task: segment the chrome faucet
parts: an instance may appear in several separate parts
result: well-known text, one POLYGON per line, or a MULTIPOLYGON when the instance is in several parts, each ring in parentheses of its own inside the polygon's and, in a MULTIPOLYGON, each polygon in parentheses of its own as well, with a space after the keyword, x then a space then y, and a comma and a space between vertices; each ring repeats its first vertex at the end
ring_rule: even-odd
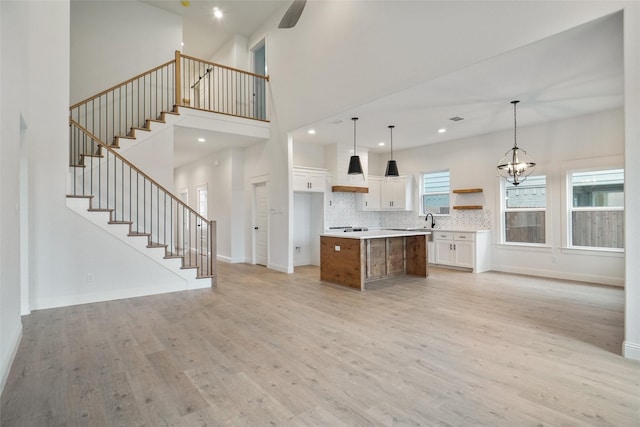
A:
POLYGON ((425 217, 425 221, 428 221, 429 216, 431 216, 431 228, 434 228, 435 226, 435 220, 432 213, 428 213, 425 217))

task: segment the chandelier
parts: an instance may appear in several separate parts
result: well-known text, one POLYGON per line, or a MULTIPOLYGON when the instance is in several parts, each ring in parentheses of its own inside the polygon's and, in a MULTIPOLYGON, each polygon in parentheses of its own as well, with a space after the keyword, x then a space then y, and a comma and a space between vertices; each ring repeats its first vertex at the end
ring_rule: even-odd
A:
POLYGON ((536 164, 531 156, 528 155, 525 150, 518 147, 517 142, 517 135, 516 106, 519 101, 515 100, 511 102, 514 107, 514 146, 506 152, 504 156, 499 160, 497 168, 498 174, 503 177, 509 182, 516 186, 525 181, 528 176, 532 174, 536 164))

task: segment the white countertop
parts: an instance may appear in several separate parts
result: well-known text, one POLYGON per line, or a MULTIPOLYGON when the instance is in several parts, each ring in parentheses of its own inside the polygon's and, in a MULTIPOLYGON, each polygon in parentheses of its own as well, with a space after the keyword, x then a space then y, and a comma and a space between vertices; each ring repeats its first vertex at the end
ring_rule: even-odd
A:
POLYGON ((486 229, 460 229, 462 228, 455 229, 451 228, 443 229, 445 228, 441 229, 435 228, 437 229, 430 229, 430 231, 439 232, 461 232, 478 233, 482 233, 489 232, 492 230, 486 229))
POLYGON ((391 237, 400 237, 420 235, 427 235, 431 234, 431 230, 427 229, 409 230, 383 230, 373 230, 353 232, 336 231, 326 232, 320 235, 322 237, 334 237, 356 239, 362 240, 365 239, 384 238, 391 237))

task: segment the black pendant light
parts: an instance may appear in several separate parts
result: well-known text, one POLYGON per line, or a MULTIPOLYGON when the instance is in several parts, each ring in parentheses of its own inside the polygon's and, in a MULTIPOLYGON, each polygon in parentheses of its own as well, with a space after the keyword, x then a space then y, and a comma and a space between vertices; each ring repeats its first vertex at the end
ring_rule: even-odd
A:
POLYGON ((503 177, 509 182, 516 186, 525 180, 533 172, 536 165, 532 157, 527 154, 525 150, 519 148, 517 144, 516 131, 517 127, 516 116, 516 106, 519 101, 515 100, 511 102, 514 107, 514 144, 513 148, 505 153, 498 163, 497 170, 499 175, 503 177))
POLYGON ((363 171, 359 156, 357 155, 356 146, 356 121, 358 120, 357 116, 352 118, 354 125, 354 147, 353 154, 350 159, 348 170, 348 174, 351 175, 363 174, 363 171))
POLYGON ((390 133, 391 133, 390 137, 391 153, 390 160, 388 160, 386 169, 385 173, 385 177, 398 177, 399 175, 397 163, 393 158, 393 131, 394 125, 389 125, 390 133))

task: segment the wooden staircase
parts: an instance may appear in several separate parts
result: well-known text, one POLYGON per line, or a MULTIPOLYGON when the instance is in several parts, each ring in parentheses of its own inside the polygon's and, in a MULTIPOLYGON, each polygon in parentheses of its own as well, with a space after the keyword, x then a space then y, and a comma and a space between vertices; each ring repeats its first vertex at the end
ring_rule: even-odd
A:
POLYGON ((190 287, 200 287, 193 282, 197 279, 208 279, 215 286, 216 274, 216 224, 200 215, 142 171, 123 156, 128 148, 155 134, 155 127, 171 126, 179 107, 266 122, 266 86, 270 77, 263 76, 183 55, 177 50, 174 59, 97 94, 70 107, 70 139, 69 159, 70 171, 67 206, 97 225, 165 265, 169 265, 178 274, 189 272, 194 277, 184 276, 190 287))
POLYGON ((115 135, 111 145, 105 144, 73 120, 70 120, 72 148, 67 206, 121 240, 144 253, 183 279, 187 282, 186 290, 216 285, 216 266, 215 223, 202 217, 123 157, 117 151, 129 142, 137 141, 139 132, 144 132, 146 137, 153 135, 155 124, 162 125, 161 130, 166 126, 173 126, 167 116, 177 117, 178 112, 162 112, 157 119, 146 119, 144 127, 134 127, 124 136, 115 135))

